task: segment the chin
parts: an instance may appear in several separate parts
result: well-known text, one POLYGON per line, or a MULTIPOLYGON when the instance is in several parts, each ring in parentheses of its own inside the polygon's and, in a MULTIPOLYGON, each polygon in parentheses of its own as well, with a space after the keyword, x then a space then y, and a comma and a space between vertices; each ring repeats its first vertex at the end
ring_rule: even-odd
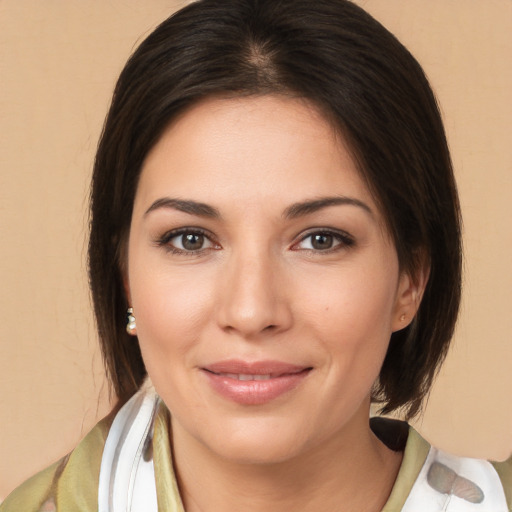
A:
POLYGON ((236 464, 247 465, 270 465, 284 463, 296 457, 301 451, 295 443, 289 446, 281 442, 275 440, 256 442, 233 442, 226 446, 220 446, 217 453, 226 460, 236 464))
POLYGON ((233 425, 227 426, 210 431, 207 439, 203 439, 203 444, 219 456, 228 461, 239 464, 246 464, 263 465, 283 463, 294 458, 303 452, 307 439, 304 438, 304 429, 288 428, 283 423, 282 419, 278 422, 258 419, 250 421, 240 421, 233 425))

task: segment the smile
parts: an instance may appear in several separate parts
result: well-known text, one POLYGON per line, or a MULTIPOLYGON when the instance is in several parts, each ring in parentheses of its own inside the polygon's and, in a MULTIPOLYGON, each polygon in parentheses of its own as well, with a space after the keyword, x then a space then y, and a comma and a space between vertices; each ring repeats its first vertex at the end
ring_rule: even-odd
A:
POLYGON ((271 374, 261 375, 240 374, 224 373, 220 373, 222 374, 217 374, 219 375, 227 377, 231 379, 233 379, 241 381, 254 381, 259 380, 259 381, 271 379, 271 374))
POLYGON ((293 390, 302 383, 312 370, 311 367, 300 366, 274 361, 265 361, 248 363, 236 360, 231 360, 212 364, 201 369, 207 380, 208 384, 215 393, 228 400, 243 405, 264 405, 293 390))

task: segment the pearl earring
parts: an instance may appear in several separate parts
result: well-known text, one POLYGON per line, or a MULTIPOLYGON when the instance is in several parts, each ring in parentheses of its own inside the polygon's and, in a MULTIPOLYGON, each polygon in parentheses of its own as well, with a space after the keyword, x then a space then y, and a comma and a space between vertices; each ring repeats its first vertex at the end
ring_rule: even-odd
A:
POLYGON ((136 320, 133 314, 133 308, 129 307, 127 311, 127 321, 126 330, 128 334, 133 336, 136 335, 136 320))
POLYGON ((401 322, 405 321, 406 317, 406 314, 405 313, 400 316, 400 320, 401 322))

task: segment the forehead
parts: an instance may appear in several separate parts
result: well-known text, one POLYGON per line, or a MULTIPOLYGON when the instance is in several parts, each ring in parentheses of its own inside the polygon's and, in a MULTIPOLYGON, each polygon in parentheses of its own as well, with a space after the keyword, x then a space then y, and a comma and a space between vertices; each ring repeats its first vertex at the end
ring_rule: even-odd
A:
POLYGON ((248 205, 264 202, 269 205, 275 203, 291 203, 308 198, 331 196, 335 194, 353 196, 374 206, 374 202, 359 172, 346 143, 314 106, 302 100, 283 96, 269 95, 228 99, 212 98, 198 103, 174 120, 149 153, 144 163, 137 193, 136 203, 148 204, 162 196, 190 198, 204 202, 225 204, 236 200, 248 205))

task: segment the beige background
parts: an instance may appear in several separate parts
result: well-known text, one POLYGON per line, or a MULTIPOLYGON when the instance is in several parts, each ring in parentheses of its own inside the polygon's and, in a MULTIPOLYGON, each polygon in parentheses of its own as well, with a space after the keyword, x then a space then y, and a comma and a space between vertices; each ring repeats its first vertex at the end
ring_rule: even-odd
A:
MULTIPOLYGON (((0 8, 0 499, 22 480, 67 452, 108 409, 108 401, 91 313, 85 269, 86 199, 93 156, 115 78, 137 41, 182 2, 158 0, 2 0, 0 8)), ((512 307, 512 154, 512 0, 362 0, 358 1, 400 37, 423 64, 438 95, 443 110, 459 184, 465 223, 466 267, 464 306, 454 345, 417 428, 440 447, 468 455, 502 459, 512 451, 512 307)))

